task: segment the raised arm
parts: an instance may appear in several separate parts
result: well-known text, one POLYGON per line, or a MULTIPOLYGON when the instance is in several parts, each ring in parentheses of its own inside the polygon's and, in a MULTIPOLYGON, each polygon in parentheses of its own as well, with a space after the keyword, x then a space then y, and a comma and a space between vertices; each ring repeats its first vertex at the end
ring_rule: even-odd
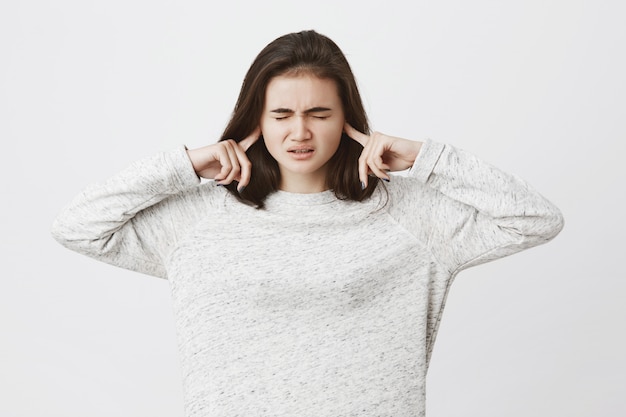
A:
POLYGON ((499 169, 469 153, 444 144, 428 141, 424 145, 409 174, 425 187, 424 211, 437 226, 432 228, 428 241, 433 253, 447 264, 452 273, 465 268, 509 255, 547 242, 556 236, 563 227, 563 217, 559 209, 520 178, 499 169))
POLYGON ((171 204, 163 200, 198 186, 200 180, 194 172, 184 147, 175 150, 157 155, 136 162, 118 174, 103 182, 93 184, 89 186, 60 211, 52 226, 52 235, 63 246, 80 253, 114 265, 160 277, 167 275, 161 262, 168 248, 177 238, 177 231, 172 218, 171 204))
POLYGON ((549 241, 559 233, 563 226, 563 218, 559 209, 519 178, 500 170, 469 153, 450 146, 430 141, 422 143, 380 134, 370 136, 347 131, 347 133, 364 145, 364 155, 361 159, 361 170, 395 182, 389 189, 393 199, 389 211, 407 230, 425 243, 438 261, 453 273, 470 266, 496 259, 549 241), (386 170, 410 168, 408 177, 388 177, 386 170))
POLYGON ((200 219, 205 217, 218 207, 224 194, 213 189, 211 193, 199 189, 200 177, 214 179, 216 183, 227 184, 233 181, 239 181, 240 188, 246 185, 250 177, 250 163, 244 151, 259 138, 258 129, 238 143, 232 140, 224 141, 193 150, 188 150, 183 147, 138 161, 117 175, 101 183, 91 185, 62 210, 53 224, 52 233, 54 238, 69 249, 117 266, 161 277, 167 277, 163 261, 182 236, 200 219))

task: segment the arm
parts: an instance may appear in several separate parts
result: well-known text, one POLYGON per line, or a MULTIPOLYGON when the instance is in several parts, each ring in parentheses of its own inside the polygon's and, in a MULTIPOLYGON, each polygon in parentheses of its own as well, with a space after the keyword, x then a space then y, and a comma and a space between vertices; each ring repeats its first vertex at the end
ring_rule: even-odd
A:
POLYGON ((408 222, 411 230, 421 235, 436 258, 445 265, 452 274, 465 268, 509 255, 549 241, 559 233, 563 226, 563 218, 559 209, 519 178, 498 169, 468 153, 450 146, 428 141, 424 144, 409 173, 409 177, 400 188, 403 194, 416 196, 412 207, 417 210, 408 222))
POLYGON ((563 217, 556 207, 520 179, 496 168, 467 153, 450 146, 431 142, 417 142, 378 133, 368 136, 346 125, 345 132, 364 146, 359 165, 361 181, 366 181, 369 172, 383 179, 391 180, 386 171, 410 169, 409 178, 393 177, 391 214, 410 232, 425 243, 435 258, 453 274, 464 268, 508 255, 546 242, 556 236, 563 227, 563 217))
POLYGON ((53 225, 52 234, 58 242, 72 250, 114 265, 160 277, 167 277, 163 262, 181 237, 200 219, 206 216, 207 210, 216 209, 224 194, 215 190, 202 192, 198 186, 201 177, 212 179, 221 185, 239 180, 239 188, 244 187, 250 180, 250 163, 244 151, 259 138, 258 128, 239 143, 229 140, 192 150, 181 148, 136 162, 124 171, 104 182, 90 186, 61 211, 53 225))
MULTIPOLYGON (((186 199, 167 201, 168 197, 196 188, 200 181, 193 169, 185 149, 181 147, 174 151, 160 154, 138 161, 117 175, 101 183, 92 184, 63 208, 53 223, 52 234, 57 241, 69 249, 114 265, 160 277, 167 275, 161 262, 177 238, 177 223, 190 221, 192 219, 179 219, 176 223, 172 216, 172 205, 184 205, 186 199)), ((193 217, 187 210, 187 217, 193 217)))

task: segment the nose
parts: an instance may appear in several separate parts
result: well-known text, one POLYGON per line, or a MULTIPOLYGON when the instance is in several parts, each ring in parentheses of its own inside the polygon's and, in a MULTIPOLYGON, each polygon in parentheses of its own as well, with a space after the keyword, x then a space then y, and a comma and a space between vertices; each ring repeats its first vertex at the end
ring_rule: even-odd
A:
POLYGON ((308 125, 307 116, 305 115, 299 115, 293 118, 293 123, 291 135, 293 140, 298 141, 302 141, 306 140, 311 139, 311 132, 308 125))

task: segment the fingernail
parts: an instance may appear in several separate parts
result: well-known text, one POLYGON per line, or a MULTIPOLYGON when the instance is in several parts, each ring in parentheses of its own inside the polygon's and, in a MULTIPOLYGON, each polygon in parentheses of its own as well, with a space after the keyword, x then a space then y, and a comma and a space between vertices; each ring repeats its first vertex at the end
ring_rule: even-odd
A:
POLYGON ((217 182, 215 182, 215 185, 218 186, 222 186, 224 185, 217 182))
POLYGON ((364 182, 359 183, 361 184, 361 189, 364 190, 365 189, 365 185, 364 182))
POLYGON ((383 178, 381 179, 387 182, 390 182, 390 179, 386 178, 383 178))
POLYGON ((238 188, 238 193, 242 193, 246 187, 244 186, 242 186, 238 188))

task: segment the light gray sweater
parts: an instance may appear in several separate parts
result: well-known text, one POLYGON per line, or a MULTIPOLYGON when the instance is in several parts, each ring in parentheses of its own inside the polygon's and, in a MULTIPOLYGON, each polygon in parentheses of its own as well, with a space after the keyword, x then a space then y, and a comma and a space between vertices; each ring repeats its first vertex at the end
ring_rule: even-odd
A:
POLYGON ((427 141, 407 177, 395 176, 366 202, 339 201, 331 191, 312 194, 296 194, 280 191, 269 195, 264 211, 237 202, 227 191, 211 182, 200 184, 183 147, 139 161, 110 180, 89 187, 61 211, 53 226, 53 236, 67 248, 119 266, 170 280, 181 360, 186 412, 188 417, 281 416, 299 417, 382 416, 405 417, 424 416, 426 372, 448 289, 455 275, 464 268, 498 258, 549 241, 562 229, 563 219, 558 209, 524 182, 450 146, 427 141))

